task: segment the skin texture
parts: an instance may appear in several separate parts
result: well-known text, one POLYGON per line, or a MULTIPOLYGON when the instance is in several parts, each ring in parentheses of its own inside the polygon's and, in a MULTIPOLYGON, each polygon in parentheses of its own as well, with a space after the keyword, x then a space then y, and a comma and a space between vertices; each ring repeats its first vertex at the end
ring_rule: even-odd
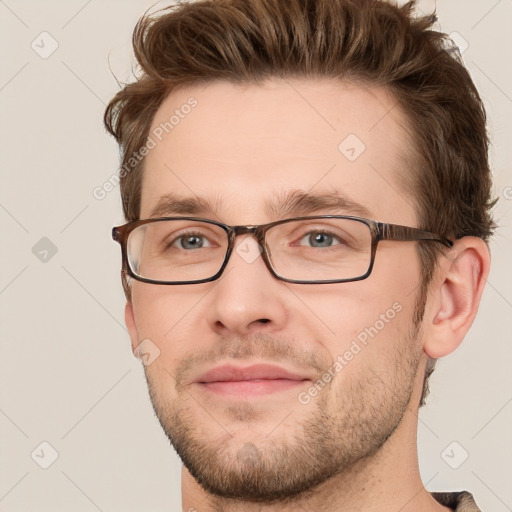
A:
MULTIPOLYGON (((149 339, 161 350, 158 358, 145 368, 152 403, 165 431, 184 462, 182 481, 183 510, 211 511, 380 510, 422 511, 449 510, 435 502, 423 487, 418 470, 416 439, 418 407, 427 357, 442 357, 458 347, 475 316, 489 266, 489 253, 483 241, 469 237, 458 241, 441 261, 424 305, 420 300, 420 270, 415 242, 380 242, 372 275, 364 281, 325 285, 290 284, 274 279, 259 257, 249 263, 235 250, 222 277, 216 282, 179 286, 162 286, 133 282, 132 301, 126 308, 126 320, 134 351, 142 340, 149 339), (263 396, 218 396, 194 382, 202 373, 224 362, 237 364, 274 363, 305 378, 298 387, 263 396), (377 322, 394 305, 399 310, 307 404, 297 399, 347 351, 360 333, 377 322), (415 323, 415 312, 424 320, 415 323)), ((191 87, 171 93, 155 115, 152 130, 194 96, 198 104, 147 154, 142 189, 141 218, 148 218, 161 197, 169 193, 194 200, 204 197, 215 209, 193 214, 233 225, 266 223, 282 218, 265 207, 267 201, 278 203, 289 192, 324 194, 340 193, 367 209, 370 219, 418 227, 413 198, 402 191, 400 173, 409 172, 407 124, 393 98, 383 89, 322 80, 273 80, 257 85, 237 85, 221 82, 191 87), (367 148, 352 162, 337 147, 350 134, 355 134, 367 148)), ((323 209, 310 214, 359 214, 353 209, 323 209)), ((248 243, 242 235, 236 243, 248 243)))

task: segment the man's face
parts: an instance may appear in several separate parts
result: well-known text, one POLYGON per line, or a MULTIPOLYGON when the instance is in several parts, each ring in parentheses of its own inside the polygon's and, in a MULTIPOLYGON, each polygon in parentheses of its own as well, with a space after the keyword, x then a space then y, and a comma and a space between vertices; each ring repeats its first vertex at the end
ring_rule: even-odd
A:
MULTIPOLYGON (((210 283, 170 286, 133 282, 132 307, 126 308, 133 346, 148 338, 160 349, 160 356, 145 368, 153 405, 163 427, 191 474, 208 492, 260 502, 297 494, 359 464, 378 450, 398 426, 408 406, 414 411, 418 404, 409 403, 413 389, 417 391, 424 377, 417 370, 423 358, 419 326, 413 322, 420 290, 420 269, 414 242, 380 242, 372 274, 366 280, 337 284, 289 284, 273 277, 244 234, 240 238, 221 279, 210 283), (268 364, 293 374, 294 378, 254 378, 246 368, 268 364), (227 369, 216 383, 215 372, 206 378, 205 373, 227 364, 227 369)), ((230 225, 263 224, 283 218, 279 211, 294 203, 285 216, 340 214, 364 216, 384 222, 417 226, 413 199, 405 193, 399 174, 409 172, 404 156, 410 143, 403 127, 405 123, 393 99, 381 89, 314 80, 271 81, 263 85, 242 86, 219 82, 176 91, 163 102, 153 122, 151 133, 178 111, 180 119, 146 157, 142 191, 141 218, 149 218, 162 197, 170 194, 181 202, 178 209, 173 201, 160 204, 158 216, 187 215, 216 220, 230 225), (318 196, 345 197, 351 207, 321 205, 318 196), (182 108, 192 96, 198 103, 193 109, 182 108), (298 202, 289 199, 307 196, 298 202), (208 202, 213 210, 203 209, 208 202)))

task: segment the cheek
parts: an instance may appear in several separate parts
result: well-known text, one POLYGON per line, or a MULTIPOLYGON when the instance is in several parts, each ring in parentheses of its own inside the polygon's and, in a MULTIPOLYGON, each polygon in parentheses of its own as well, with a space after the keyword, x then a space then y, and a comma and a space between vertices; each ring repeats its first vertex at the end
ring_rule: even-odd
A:
POLYGON ((412 242, 390 241, 384 241, 379 244, 370 281, 373 284, 395 300, 406 303, 412 295, 419 292, 421 281, 421 270, 418 252, 416 244, 412 242))
POLYGON ((414 246, 397 248, 385 247, 383 243, 383 250, 376 259, 374 269, 370 277, 362 281, 322 287, 303 294, 304 302, 310 304, 326 328, 324 332, 330 332, 325 340, 331 359, 346 355, 345 361, 359 359, 361 365, 366 358, 377 358, 394 349, 408 336, 413 326, 412 321, 421 284, 419 265, 414 246))
POLYGON ((333 362, 328 372, 332 377, 332 392, 327 400, 332 407, 333 415, 339 410, 340 404, 348 409, 354 399, 360 400, 360 404, 354 406, 363 408, 370 404, 388 397, 391 389, 398 392, 397 387, 407 389, 410 384, 417 360, 419 348, 419 341, 411 338, 413 305, 410 303, 405 305, 397 301, 390 303, 385 300, 380 308, 372 304, 370 309, 364 306, 365 312, 351 319, 350 330, 341 331, 346 325, 340 325, 340 332, 345 332, 328 348, 333 362))
POLYGON ((332 339, 343 339, 356 336, 366 328, 376 324, 379 329, 383 321, 387 323, 399 316, 403 318, 406 314, 397 315, 397 311, 408 311, 414 302, 415 294, 408 288, 400 288, 385 282, 380 283, 371 277, 366 281, 334 285, 325 285, 323 290, 305 293, 298 290, 294 292, 310 310, 304 312, 311 321, 307 322, 313 327, 313 320, 320 326, 324 327, 323 332, 332 339))
POLYGON ((142 283, 137 283, 132 290, 132 299, 134 310, 134 314, 140 340, 149 339, 158 346, 161 352, 162 359, 168 362, 172 359, 177 359, 183 353, 190 349, 191 340, 198 339, 198 332, 204 328, 205 318, 200 311, 201 303, 200 299, 202 295, 176 287, 171 290, 166 286, 149 285, 142 283))

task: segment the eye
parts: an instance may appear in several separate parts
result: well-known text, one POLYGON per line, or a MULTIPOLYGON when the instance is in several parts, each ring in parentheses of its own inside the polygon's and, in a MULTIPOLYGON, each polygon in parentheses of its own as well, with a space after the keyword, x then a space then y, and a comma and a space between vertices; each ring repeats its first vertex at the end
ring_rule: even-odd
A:
POLYGON ((307 245, 318 248, 321 247, 330 247, 334 245, 338 245, 342 243, 339 237, 324 231, 312 231, 307 234, 302 238, 300 240, 298 245, 307 245))
POLYGON ((195 233, 189 233, 180 236, 173 241, 169 246, 174 247, 181 249, 187 250, 198 249, 206 247, 212 247, 212 245, 208 239, 203 235, 195 233))

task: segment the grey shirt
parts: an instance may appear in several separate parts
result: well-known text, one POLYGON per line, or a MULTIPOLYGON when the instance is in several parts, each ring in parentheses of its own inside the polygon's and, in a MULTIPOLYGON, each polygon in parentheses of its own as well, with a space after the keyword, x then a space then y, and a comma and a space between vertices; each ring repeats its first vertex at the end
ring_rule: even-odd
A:
POLYGON ((481 511, 476 504, 472 495, 466 491, 462 491, 460 492, 431 492, 432 496, 440 503, 451 508, 456 512, 481 512, 481 511))

